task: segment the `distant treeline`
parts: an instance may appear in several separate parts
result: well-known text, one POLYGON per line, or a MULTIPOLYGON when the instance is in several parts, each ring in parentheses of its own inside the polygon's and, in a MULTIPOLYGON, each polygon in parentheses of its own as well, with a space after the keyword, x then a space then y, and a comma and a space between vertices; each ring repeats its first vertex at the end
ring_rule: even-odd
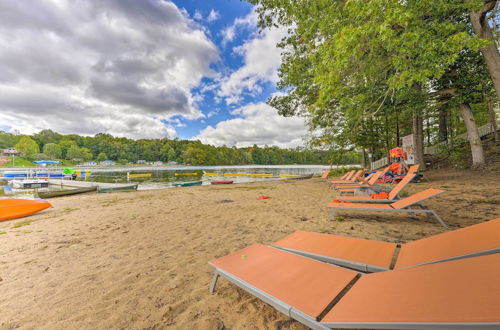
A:
POLYGON ((111 160, 124 164, 140 160, 151 161, 175 162, 194 165, 235 165, 258 164, 266 165, 285 164, 353 164, 361 162, 360 153, 355 151, 344 151, 340 152, 305 148, 285 149, 274 147, 260 147, 256 146, 241 148, 223 146, 219 147, 204 144, 199 141, 173 139, 144 139, 136 140, 99 133, 94 136, 64 135, 48 130, 43 130, 38 133, 30 136, 24 135, 17 135, 0 131, 0 149, 14 147, 20 151, 29 159, 36 159, 41 152, 43 158, 88 161, 94 160, 98 161, 111 160))

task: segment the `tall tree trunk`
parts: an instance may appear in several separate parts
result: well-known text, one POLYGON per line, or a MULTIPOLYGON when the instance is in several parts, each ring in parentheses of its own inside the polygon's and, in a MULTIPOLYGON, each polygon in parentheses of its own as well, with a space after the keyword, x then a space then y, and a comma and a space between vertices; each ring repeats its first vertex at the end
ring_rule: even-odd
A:
POLYGON ((473 168, 482 167, 485 163, 485 159, 482 144, 477 126, 473 116, 472 110, 468 104, 464 103, 459 105, 459 108, 467 129, 467 134, 471 149, 472 159, 473 164, 472 165, 473 168))
POLYGON ((494 133, 494 138, 496 143, 500 142, 500 138, 498 132, 498 128, 496 120, 496 115, 493 103, 490 99, 490 101, 488 101, 488 107, 490 122, 492 126, 494 133))
POLYGON ((494 37, 486 16, 488 12, 494 9, 497 1, 495 0, 488 0, 479 11, 471 13, 470 16, 472 25, 475 32, 479 37, 489 40, 491 44, 481 49, 481 52, 485 60, 495 88, 498 100, 500 101, 500 52, 495 43, 494 37))
POLYGON ((438 125, 439 132, 438 134, 439 138, 439 142, 444 142, 448 141, 448 113, 447 108, 443 107, 442 106, 439 110, 439 127, 438 125))
POLYGON ((420 110, 416 110, 413 114, 412 122, 413 132, 413 139, 415 151, 415 162, 420 165, 420 170, 425 170, 426 167, 424 159, 423 140, 423 123, 422 116, 420 110))

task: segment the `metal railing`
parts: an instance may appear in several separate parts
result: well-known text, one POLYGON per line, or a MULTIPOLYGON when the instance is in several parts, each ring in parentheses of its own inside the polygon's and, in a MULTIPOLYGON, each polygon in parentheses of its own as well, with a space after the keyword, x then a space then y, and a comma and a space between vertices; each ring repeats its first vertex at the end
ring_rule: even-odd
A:
MULTIPOLYGON (((424 154, 432 155, 437 154, 442 147, 446 146, 447 142, 441 142, 432 146, 424 147, 424 154)), ((369 168, 372 170, 380 168, 389 165, 389 157, 384 157, 380 159, 371 163, 369 168)), ((487 124, 479 127, 478 126, 479 136, 482 137, 494 132, 493 125, 490 123, 487 124)), ((455 140, 467 140, 467 133, 462 133, 452 138, 455 140)))

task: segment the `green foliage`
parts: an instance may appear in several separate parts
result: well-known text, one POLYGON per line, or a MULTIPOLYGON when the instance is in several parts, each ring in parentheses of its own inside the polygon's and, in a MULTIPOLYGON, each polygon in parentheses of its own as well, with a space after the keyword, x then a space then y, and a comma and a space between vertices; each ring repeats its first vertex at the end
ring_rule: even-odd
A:
POLYGON ((43 153, 48 156, 52 159, 60 159, 62 156, 62 152, 60 146, 55 143, 50 142, 50 143, 45 144, 43 148, 43 153))
POLYGON ((428 140, 437 136, 436 132, 431 132, 439 107, 450 100, 437 100, 430 98, 433 93, 444 93, 451 88, 457 93, 449 106, 456 106, 458 102, 468 102, 478 105, 482 113, 486 113, 485 100, 492 94, 491 81, 478 49, 490 43, 472 33, 469 14, 478 9, 485 3, 481 0, 457 0, 443 1, 427 0, 411 1, 389 0, 346 1, 334 0, 296 1, 270 0, 248 0, 257 6, 261 27, 276 26, 286 26, 289 32, 279 45, 282 49, 282 64, 279 71, 280 80, 277 87, 285 93, 269 98, 268 103, 285 116, 301 115, 307 118, 311 131, 315 132, 310 144, 317 146, 324 146, 332 150, 334 159, 355 148, 369 151, 377 159, 386 155, 387 150, 399 144, 398 138, 412 133, 411 119, 414 113, 422 114, 427 124, 428 140))
POLYGON ((108 158, 105 152, 100 152, 96 159, 96 160, 100 162, 100 161, 104 161, 108 159, 108 158))
POLYGON ((21 137, 19 141, 16 143, 15 148, 19 151, 27 158, 31 160, 36 159, 37 156, 40 151, 38 144, 31 138, 30 137, 25 135, 21 137))

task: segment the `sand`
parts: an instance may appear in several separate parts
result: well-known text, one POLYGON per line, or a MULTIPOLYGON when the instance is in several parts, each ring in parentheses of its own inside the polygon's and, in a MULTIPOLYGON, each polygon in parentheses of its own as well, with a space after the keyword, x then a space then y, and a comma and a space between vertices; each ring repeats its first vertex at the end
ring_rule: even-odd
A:
MULTIPOLYGON (((405 242, 447 231, 435 221, 421 215, 417 221, 400 214, 341 213, 341 221, 328 221, 329 211, 326 204, 336 196, 320 178, 304 181, 275 181, 227 186, 207 186, 136 192, 71 196, 51 200, 54 207, 39 214, 23 219, 0 223, 0 263, 0 329, 162 329, 166 328, 185 329, 306 329, 299 323, 294 321, 224 280, 220 279, 215 295, 207 292, 214 271, 206 262, 256 242, 269 244, 297 230, 303 230, 394 242, 405 242), (256 200, 258 195, 270 195, 270 200, 256 200), (24 227, 12 228, 29 220, 24 227)), ((430 187, 447 189, 446 193, 425 203, 435 209, 452 229, 467 226, 500 217, 498 173, 447 171, 429 172, 430 182, 410 185, 407 191, 414 192, 430 187)))

